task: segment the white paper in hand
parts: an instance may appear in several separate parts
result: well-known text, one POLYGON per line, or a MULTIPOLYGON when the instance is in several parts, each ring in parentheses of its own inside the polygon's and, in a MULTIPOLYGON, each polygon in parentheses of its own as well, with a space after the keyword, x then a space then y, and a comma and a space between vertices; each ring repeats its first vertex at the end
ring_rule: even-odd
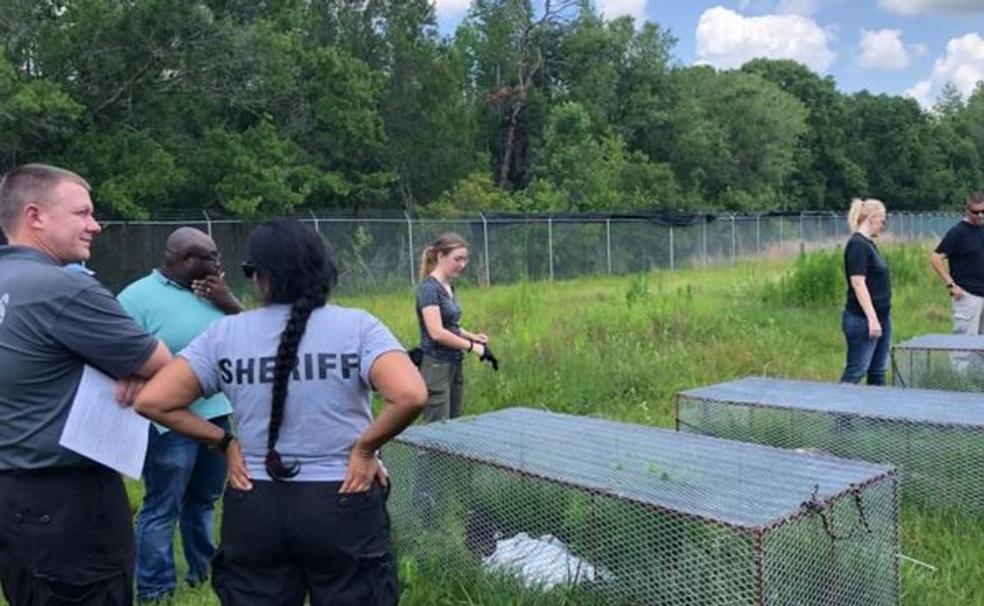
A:
POLYGON ((118 404, 115 397, 116 381, 107 375, 89 366, 85 366, 80 383, 59 442, 62 446, 135 479, 140 479, 147 449, 149 421, 136 413, 132 407, 123 407, 118 404))

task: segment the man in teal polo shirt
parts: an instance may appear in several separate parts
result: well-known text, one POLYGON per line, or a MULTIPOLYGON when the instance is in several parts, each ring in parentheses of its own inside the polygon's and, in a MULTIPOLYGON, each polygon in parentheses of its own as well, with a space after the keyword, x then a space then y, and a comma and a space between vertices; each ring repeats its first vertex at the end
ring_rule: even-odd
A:
MULTIPOLYGON (((174 527, 179 523, 188 570, 186 579, 189 585, 199 584, 207 578, 209 561, 215 550, 212 540, 215 503, 221 495, 226 476, 225 458, 197 441, 152 425, 143 473, 146 493, 136 521, 137 567, 137 600, 143 602, 163 599, 174 593, 177 584, 173 548, 174 527)), ((124 309, 147 331, 161 340, 174 352, 180 351, 217 319, 226 314, 238 313, 243 308, 226 287, 221 272, 221 258, 214 242, 208 235, 196 229, 183 226, 167 238, 163 266, 124 289, 118 297, 124 309)), ((198 400, 192 407, 196 413, 229 431, 231 406, 223 394, 198 400)))

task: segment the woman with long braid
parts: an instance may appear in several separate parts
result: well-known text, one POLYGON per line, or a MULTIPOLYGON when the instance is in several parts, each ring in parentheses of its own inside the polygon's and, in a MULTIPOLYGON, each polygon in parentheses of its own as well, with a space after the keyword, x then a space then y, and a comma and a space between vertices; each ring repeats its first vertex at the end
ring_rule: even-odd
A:
POLYGON ((203 441, 226 453, 230 483, 225 495, 220 548, 213 561, 212 584, 222 604, 255 605, 347 604, 392 605, 398 600, 385 503, 389 480, 375 453, 414 420, 427 400, 425 384, 396 339, 385 326, 367 312, 325 304, 336 275, 317 232, 295 220, 279 220, 260 225, 250 237, 244 272, 257 285, 263 307, 215 322, 140 392, 136 411, 172 429, 203 441), (234 437, 186 409, 197 397, 223 391, 232 402, 238 435, 234 437), (370 388, 379 393, 387 404, 374 421, 370 411, 370 388))

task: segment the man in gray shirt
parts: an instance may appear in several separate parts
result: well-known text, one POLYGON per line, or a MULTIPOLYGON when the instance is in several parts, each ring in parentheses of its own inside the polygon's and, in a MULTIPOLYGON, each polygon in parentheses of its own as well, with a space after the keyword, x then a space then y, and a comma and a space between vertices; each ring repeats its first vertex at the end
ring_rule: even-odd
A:
POLYGON ((89 259, 91 242, 101 229, 94 218, 88 183, 74 172, 35 163, 14 168, 0 180, 0 224, 9 244, 0 248, 0 400, 0 583, 10 606, 59 604, 130 605, 132 600, 133 536, 129 503, 119 474, 60 446, 58 441, 86 363, 118 379, 117 398, 123 403, 131 402, 143 379, 151 376, 172 358, 166 347, 137 326, 94 277, 62 267, 89 259))

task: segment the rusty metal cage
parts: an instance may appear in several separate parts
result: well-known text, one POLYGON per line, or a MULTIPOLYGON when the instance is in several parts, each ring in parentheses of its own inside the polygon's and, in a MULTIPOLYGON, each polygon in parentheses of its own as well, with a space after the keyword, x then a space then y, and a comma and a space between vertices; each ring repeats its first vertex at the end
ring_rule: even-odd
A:
POLYGON ((893 346, 892 350, 893 382, 895 386, 957 391, 984 392, 984 335, 927 334, 893 346))
POLYGON ((897 476, 893 467, 808 454, 624 423, 517 408, 411 428, 385 447, 383 457, 394 481, 389 503, 397 552, 419 564, 513 579, 516 592, 577 591, 577 604, 693 606, 726 605, 793 606, 898 604, 899 597, 897 476), (563 546, 563 556, 525 558, 511 567, 490 567, 500 549, 517 537, 540 537, 540 542, 563 546), (563 589, 544 581, 548 569, 560 566, 563 589))
POLYGON ((677 424, 681 431, 788 448, 812 449, 838 456, 896 465, 901 477, 903 500, 933 509, 954 508, 966 511, 984 511, 984 397, 980 394, 749 377, 734 381, 682 392, 677 397, 677 424))

